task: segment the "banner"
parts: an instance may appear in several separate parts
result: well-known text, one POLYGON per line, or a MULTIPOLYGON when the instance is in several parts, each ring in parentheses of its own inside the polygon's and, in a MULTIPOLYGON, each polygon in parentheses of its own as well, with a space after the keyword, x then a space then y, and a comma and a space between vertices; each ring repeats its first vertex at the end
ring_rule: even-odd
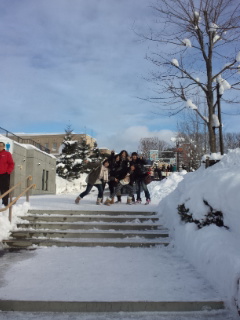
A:
POLYGON ((158 152, 159 154, 158 150, 152 150, 148 151, 150 152, 150 160, 153 161, 158 161, 159 157, 158 156, 158 152))

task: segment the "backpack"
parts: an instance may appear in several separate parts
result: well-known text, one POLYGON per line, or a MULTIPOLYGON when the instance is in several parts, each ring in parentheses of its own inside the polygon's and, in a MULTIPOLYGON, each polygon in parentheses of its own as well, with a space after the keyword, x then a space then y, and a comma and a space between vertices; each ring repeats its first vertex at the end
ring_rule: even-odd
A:
POLYGON ((145 181, 143 182, 147 185, 151 183, 152 181, 152 179, 151 174, 150 176, 149 174, 145 176, 143 181, 145 181))

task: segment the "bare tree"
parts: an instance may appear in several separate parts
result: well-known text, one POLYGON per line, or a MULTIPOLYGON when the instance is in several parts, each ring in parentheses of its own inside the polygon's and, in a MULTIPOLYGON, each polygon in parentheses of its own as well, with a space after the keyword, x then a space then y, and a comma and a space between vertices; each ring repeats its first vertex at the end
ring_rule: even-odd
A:
POLYGON ((210 152, 216 152, 216 138, 215 129, 223 125, 219 122, 218 105, 220 108, 220 99, 226 103, 231 102, 236 104, 237 94, 240 89, 239 75, 240 49, 240 1, 231 0, 157 0, 153 7, 157 16, 157 31, 149 30, 149 35, 140 35, 146 39, 157 43, 159 51, 150 54, 146 57, 157 66, 150 80, 156 84, 156 96, 147 98, 150 101, 160 103, 162 112, 169 115, 174 115, 187 108, 195 112, 207 126, 208 130, 210 152), (195 98, 197 94, 201 95, 207 107, 206 117, 200 107, 196 105, 195 98), (232 88, 231 93, 225 90, 232 88))
POLYGON ((227 151, 227 149, 231 149, 240 148, 240 133, 224 133, 223 136, 225 148, 227 151))
POLYGON ((156 137, 152 137, 148 138, 143 138, 140 140, 139 147, 139 152, 146 158, 150 157, 149 156, 149 151, 151 150, 155 150, 162 151, 168 147, 170 145, 164 141, 156 137))
POLYGON ((208 136, 205 121, 204 123, 197 113, 194 113, 189 110, 187 110, 182 119, 178 124, 178 132, 180 137, 184 138, 183 146, 185 151, 184 164, 185 166, 190 168, 197 169, 201 161, 202 156, 209 151, 207 147, 207 142, 208 136))

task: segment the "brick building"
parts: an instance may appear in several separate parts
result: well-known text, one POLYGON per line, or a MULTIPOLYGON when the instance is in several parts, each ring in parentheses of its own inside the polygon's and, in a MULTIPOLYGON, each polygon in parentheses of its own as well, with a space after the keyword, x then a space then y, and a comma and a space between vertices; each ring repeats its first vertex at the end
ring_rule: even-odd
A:
MULTIPOLYGON (((60 153, 60 148, 64 139, 66 135, 66 133, 49 133, 27 134, 19 134, 17 135, 24 139, 31 139, 38 143, 51 151, 49 152, 55 156, 58 156, 60 153)), ((91 148, 93 148, 96 141, 97 140, 86 134, 72 134, 72 140, 77 140, 81 142, 81 141, 86 140, 87 144, 89 144, 91 148)))

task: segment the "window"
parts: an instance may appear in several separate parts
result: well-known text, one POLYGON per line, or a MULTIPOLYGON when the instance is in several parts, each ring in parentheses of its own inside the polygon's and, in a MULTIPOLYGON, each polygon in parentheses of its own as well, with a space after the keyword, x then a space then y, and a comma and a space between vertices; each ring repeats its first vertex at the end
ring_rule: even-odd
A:
POLYGON ((57 143, 55 141, 52 145, 52 151, 57 151, 57 143))
POLYGON ((43 170, 42 175, 42 190, 44 191, 48 191, 48 185, 49 175, 49 171, 45 170, 43 170))
POLYGON ((45 191, 48 191, 48 183, 49 171, 46 171, 46 175, 45 184, 45 191))
POLYGON ((42 175, 42 190, 44 190, 45 178, 45 170, 43 170, 42 175))

